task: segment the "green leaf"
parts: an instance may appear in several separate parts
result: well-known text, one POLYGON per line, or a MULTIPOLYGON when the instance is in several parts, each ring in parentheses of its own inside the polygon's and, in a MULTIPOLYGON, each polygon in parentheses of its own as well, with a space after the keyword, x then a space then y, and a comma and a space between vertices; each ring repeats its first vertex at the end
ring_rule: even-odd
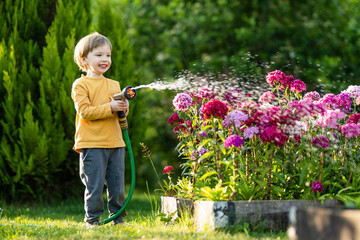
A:
POLYGON ((210 176, 217 174, 219 174, 215 171, 211 171, 206 173, 198 180, 202 180, 201 181, 209 177, 210 176))
POLYGON ((209 152, 207 152, 201 156, 198 160, 198 162, 200 162, 205 159, 209 158, 215 154, 211 151, 209 152))
POLYGON ((307 166, 304 166, 301 172, 299 185, 302 186, 304 181, 305 176, 307 172, 307 166))
POLYGON ((276 172, 273 172, 274 175, 284 184, 286 184, 286 182, 283 177, 276 172))

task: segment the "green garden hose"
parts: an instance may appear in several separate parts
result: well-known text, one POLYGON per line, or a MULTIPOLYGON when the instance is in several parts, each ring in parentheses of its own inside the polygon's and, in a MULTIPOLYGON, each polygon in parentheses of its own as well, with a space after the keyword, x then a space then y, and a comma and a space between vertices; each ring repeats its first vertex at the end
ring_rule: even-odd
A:
MULTIPOLYGON (((128 196, 123 205, 117 213, 110 217, 100 222, 99 221, 99 225, 102 225, 110 222, 118 217, 124 211, 131 199, 135 185, 135 166, 133 154, 129 137, 127 129, 128 129, 128 125, 126 115, 124 111, 119 111, 117 114, 121 129, 122 129, 122 134, 125 141, 129 156, 131 168, 131 184, 128 196)), ((123 99, 132 100, 136 97, 136 91, 132 86, 128 86, 124 88, 122 92, 114 95, 113 94, 113 98, 116 100, 125 100, 123 99)))
POLYGON ((111 217, 99 222, 99 226, 100 225, 106 224, 117 218, 125 209, 130 201, 133 194, 134 189, 135 185, 135 166, 133 154, 129 137, 128 133, 127 128, 122 128, 122 131, 123 135, 126 145, 129 154, 131 169, 131 184, 128 196, 120 210, 115 214, 111 217))

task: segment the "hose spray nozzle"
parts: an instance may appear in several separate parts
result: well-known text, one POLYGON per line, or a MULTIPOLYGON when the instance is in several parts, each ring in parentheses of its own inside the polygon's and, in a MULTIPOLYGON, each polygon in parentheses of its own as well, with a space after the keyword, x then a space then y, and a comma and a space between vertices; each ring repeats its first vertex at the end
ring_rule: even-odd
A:
POLYGON ((125 87, 121 93, 114 94, 113 97, 116 100, 121 100, 125 99, 132 100, 136 97, 136 91, 132 86, 129 86, 125 87))
MULTIPOLYGON (((123 99, 133 100, 136 96, 136 90, 131 86, 126 86, 121 93, 114 94, 113 96, 114 100, 125 100, 123 99)), ((125 111, 119 111, 118 114, 119 121, 120 123, 121 129, 127 129, 128 127, 125 111)))

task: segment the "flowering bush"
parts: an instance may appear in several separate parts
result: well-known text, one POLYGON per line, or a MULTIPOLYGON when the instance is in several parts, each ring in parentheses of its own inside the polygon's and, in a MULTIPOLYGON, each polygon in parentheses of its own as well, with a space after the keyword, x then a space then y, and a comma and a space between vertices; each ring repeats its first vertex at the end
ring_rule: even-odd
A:
MULTIPOLYGON (((330 197, 341 191, 358 192, 360 185, 360 174, 358 153, 360 133, 360 114, 355 111, 360 102, 360 86, 351 86, 337 95, 329 93, 321 97, 317 91, 306 92, 306 86, 304 82, 277 70, 266 75, 266 81, 273 87, 273 91, 265 92, 257 102, 247 99, 248 95, 236 89, 231 89, 223 96, 217 96, 209 89, 202 89, 196 93, 178 93, 173 102, 176 112, 168 119, 180 141, 177 148, 183 160, 180 165, 183 170, 182 177, 177 180, 174 187, 175 196, 196 199, 225 200, 298 199, 309 199, 330 197)), ((163 173, 171 175, 168 167, 163 173)))

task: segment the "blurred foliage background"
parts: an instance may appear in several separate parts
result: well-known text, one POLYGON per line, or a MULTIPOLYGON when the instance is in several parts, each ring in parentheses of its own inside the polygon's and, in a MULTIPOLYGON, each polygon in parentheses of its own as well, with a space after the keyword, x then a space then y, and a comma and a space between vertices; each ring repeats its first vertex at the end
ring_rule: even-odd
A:
MULTIPOLYGON (((72 82, 82 74, 73 61, 73 53, 76 42, 88 33, 96 31, 109 37, 113 45, 113 64, 106 76, 119 81, 121 86, 147 84, 157 80, 172 81, 185 71, 203 75, 209 74, 234 75, 243 81, 258 79, 262 80, 267 72, 279 69, 304 81, 309 91, 316 90, 322 93, 338 93, 351 85, 359 85, 360 61, 360 0, 320 0, 316 1, 274 0, 180 0, 31 0, 8 0, 0 2, 0 118, 0 182, 1 198, 11 201, 28 200, 43 200, 83 195, 83 187, 78 176, 78 155, 72 149, 73 144, 75 111, 70 95, 72 82)), ((137 98, 132 102, 129 117, 129 131, 137 168, 137 188, 144 188, 147 181, 152 188, 156 188, 157 179, 148 158, 143 158, 142 142, 149 148, 154 165, 160 172, 165 165, 180 165, 175 150, 178 141, 167 123, 167 119, 172 113, 172 100, 174 92, 139 89, 137 98)))

